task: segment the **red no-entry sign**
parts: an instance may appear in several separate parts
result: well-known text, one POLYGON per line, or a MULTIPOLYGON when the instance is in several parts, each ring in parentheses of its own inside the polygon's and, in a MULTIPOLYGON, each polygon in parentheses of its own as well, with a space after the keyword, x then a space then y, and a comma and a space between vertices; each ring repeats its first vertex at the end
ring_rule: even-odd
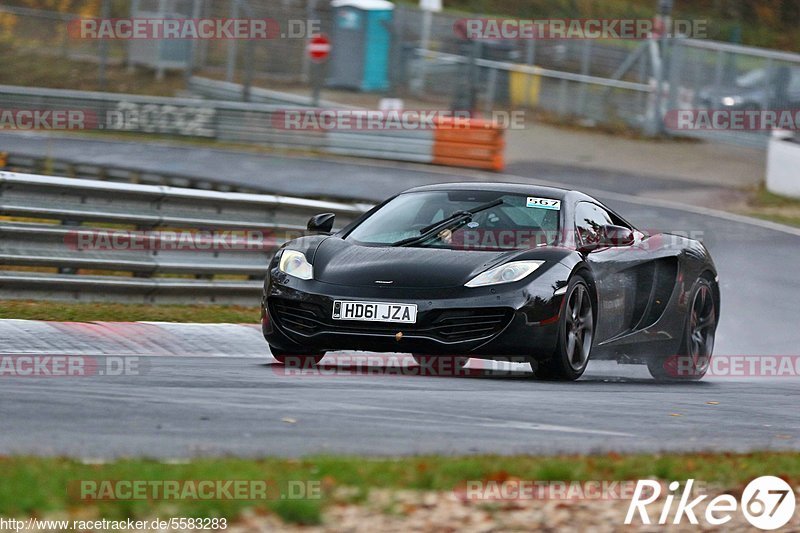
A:
POLYGON ((323 34, 321 35, 317 35, 311 38, 307 46, 307 52, 311 60, 318 63, 323 62, 328 58, 331 50, 331 45, 327 36, 323 34))

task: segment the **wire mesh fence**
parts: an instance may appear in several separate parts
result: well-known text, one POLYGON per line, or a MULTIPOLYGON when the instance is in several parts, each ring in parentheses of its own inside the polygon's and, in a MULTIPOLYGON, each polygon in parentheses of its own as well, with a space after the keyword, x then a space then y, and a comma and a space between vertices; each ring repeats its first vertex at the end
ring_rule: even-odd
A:
POLYGON ((27 8, 11 5, 0 5, 0 44, 22 51, 32 51, 40 54, 55 55, 74 60, 98 62, 103 52, 106 56, 109 62, 122 62, 127 56, 127 44, 123 42, 76 40, 69 33, 69 23, 81 17, 79 14, 27 8))
MULTIPOLYGON (((679 38, 665 40, 585 39, 501 39, 467 40, 463 33, 464 15, 426 12, 406 4, 397 4, 392 15, 388 96, 418 100, 439 108, 480 110, 534 109, 567 120, 596 125, 631 128, 651 134, 691 135, 758 146, 765 145, 769 129, 740 131, 721 128, 698 130, 669 128, 664 120, 677 110, 713 109, 755 111, 800 110, 800 55, 703 40, 679 38)), ((0 8, 0 43, 13 43, 13 47, 77 59, 144 65, 159 73, 172 69, 235 82, 252 81, 263 86, 292 86, 304 89, 310 82, 311 63, 306 52, 309 34, 322 32, 334 36, 338 13, 329 0, 109 0, 108 12, 114 17, 160 17, 230 19, 250 18, 275 20, 281 35, 259 40, 218 39, 127 41, 72 40, 66 26, 77 17, 102 16, 103 0, 76 2, 73 12, 54 12, 26 8, 21 0, 12 0, 0 8)))
POLYGON ((780 119, 800 112, 800 55, 788 53, 693 39, 679 39, 672 42, 669 51, 669 88, 666 111, 684 109, 725 111, 727 116, 736 117, 737 111, 743 120, 739 128, 718 128, 712 123, 711 128, 678 130, 680 134, 727 140, 755 146, 766 146, 771 129, 786 128, 796 130, 797 124, 782 124, 780 119), (755 117, 755 122, 749 123, 748 116, 755 117), (774 115, 775 124, 770 123, 774 115))
POLYGON ((328 3, 309 0, 284 0, 272 2, 261 2, 253 0, 215 0, 202 2, 202 16, 212 18, 253 18, 274 20, 280 28, 281 35, 271 39, 243 42, 231 40, 207 40, 199 43, 194 67, 198 70, 216 71, 224 74, 228 81, 235 81, 247 69, 251 69, 253 77, 275 79, 288 82, 306 82, 308 78, 309 61, 305 52, 307 40, 311 33, 330 33, 331 11, 328 3))

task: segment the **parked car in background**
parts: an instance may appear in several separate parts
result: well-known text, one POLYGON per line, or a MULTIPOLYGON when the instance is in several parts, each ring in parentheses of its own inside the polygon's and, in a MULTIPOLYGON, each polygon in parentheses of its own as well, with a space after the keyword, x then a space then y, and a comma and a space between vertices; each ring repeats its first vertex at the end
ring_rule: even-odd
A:
POLYGON ((731 109, 754 110, 777 109, 800 109, 800 66, 779 66, 770 68, 762 68, 751 70, 735 78, 734 83, 722 84, 718 87, 708 86, 698 91, 697 102, 698 106, 710 109, 731 109))

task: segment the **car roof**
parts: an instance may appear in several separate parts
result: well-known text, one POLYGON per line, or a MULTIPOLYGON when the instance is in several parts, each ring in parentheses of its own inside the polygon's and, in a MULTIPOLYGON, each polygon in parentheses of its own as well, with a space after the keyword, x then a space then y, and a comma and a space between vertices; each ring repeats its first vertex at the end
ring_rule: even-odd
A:
POLYGON ((585 200, 597 202, 598 201, 581 192, 567 189, 519 183, 497 182, 455 182, 434 184, 417 187, 407 190, 402 193, 436 191, 461 191, 472 190, 522 194, 539 197, 545 197, 565 201, 572 201, 585 200))

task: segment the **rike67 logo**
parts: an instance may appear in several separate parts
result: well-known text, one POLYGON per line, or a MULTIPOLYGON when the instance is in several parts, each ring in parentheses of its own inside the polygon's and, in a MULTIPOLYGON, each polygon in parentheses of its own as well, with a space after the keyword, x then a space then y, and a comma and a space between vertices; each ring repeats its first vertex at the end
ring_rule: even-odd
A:
POLYGON ((741 512, 751 525, 762 530, 775 530, 786 525, 794 516, 796 504, 794 489, 785 481, 775 476, 762 476, 751 481, 742 492, 741 501, 729 494, 721 494, 706 502, 708 495, 701 495, 691 500, 694 482, 693 478, 687 481, 681 494, 676 494, 681 485, 675 480, 668 485, 669 492, 661 503, 661 484, 652 480, 638 480, 624 523, 628 526, 636 521, 646 525, 653 523, 679 525, 686 519, 690 524, 699 525, 698 515, 705 520, 705 525, 721 526, 731 521, 735 513, 741 512), (650 511, 657 511, 651 519, 650 511), (704 504, 705 510, 701 513, 704 504))

